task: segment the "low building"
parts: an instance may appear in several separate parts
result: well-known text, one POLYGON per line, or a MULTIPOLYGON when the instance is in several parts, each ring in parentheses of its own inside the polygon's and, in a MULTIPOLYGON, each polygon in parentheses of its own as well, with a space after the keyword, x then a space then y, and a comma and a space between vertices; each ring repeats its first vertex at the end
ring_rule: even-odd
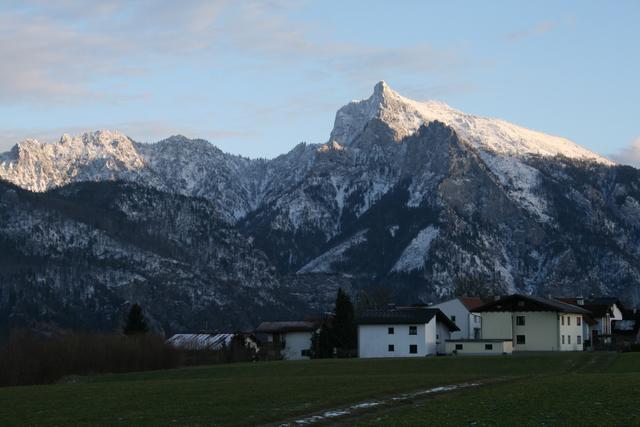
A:
POLYGON ((447 301, 430 306, 432 308, 439 308, 460 330, 451 333, 451 339, 479 339, 481 331, 481 316, 472 312, 476 308, 482 306, 485 302, 478 297, 458 297, 447 301))
POLYGON ((571 304, 576 305, 589 311, 590 315, 586 318, 586 322, 583 329, 583 336, 586 347, 597 350, 600 349, 612 349, 614 329, 614 322, 623 320, 623 313, 624 308, 621 302, 616 297, 609 297, 587 298, 578 297, 576 298, 559 298, 560 301, 571 304))
POLYGON ((452 339, 446 341, 446 354, 463 355, 503 355, 512 354, 513 350, 513 343, 511 339, 506 340, 500 339, 452 339))
POLYGON ((475 309, 475 313, 481 314, 482 326, 481 339, 513 340, 513 351, 583 351, 583 316, 590 315, 589 311, 583 308, 556 300, 534 296, 518 294, 514 294, 496 300, 475 309))
POLYGON ((263 322, 254 331, 265 348, 269 347, 280 354, 284 360, 294 360, 309 359, 311 355, 312 339, 313 333, 321 326, 321 322, 315 321, 278 321, 274 322, 263 322))
POLYGON ((450 333, 460 329, 440 310, 436 308, 418 307, 390 307, 386 309, 367 310, 357 318, 358 330, 358 356, 363 358, 398 357, 421 357, 446 352, 445 341, 450 338, 450 333))

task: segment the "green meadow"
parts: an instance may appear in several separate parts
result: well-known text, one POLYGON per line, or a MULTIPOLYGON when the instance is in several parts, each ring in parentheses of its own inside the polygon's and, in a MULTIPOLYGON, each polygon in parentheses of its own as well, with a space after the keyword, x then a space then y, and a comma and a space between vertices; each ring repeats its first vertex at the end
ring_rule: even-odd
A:
POLYGON ((640 353, 567 353, 480 357, 444 357, 417 359, 342 359, 232 364, 139 373, 73 378, 62 384, 0 388, 0 426, 27 425, 150 425, 245 426, 293 422, 296 418, 353 404, 431 388, 436 386, 475 382, 476 387, 425 396, 367 409, 325 422, 346 425, 403 425, 475 425, 537 425, 594 425, 621 426, 640 425, 640 353))

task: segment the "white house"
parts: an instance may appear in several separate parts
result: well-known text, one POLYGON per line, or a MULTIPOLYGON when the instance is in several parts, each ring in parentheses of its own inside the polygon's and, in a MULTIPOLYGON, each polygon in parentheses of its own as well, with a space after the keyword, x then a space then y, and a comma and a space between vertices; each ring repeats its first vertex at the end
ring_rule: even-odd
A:
POLYGON ((386 309, 367 310, 358 317, 358 355, 362 358, 397 357, 421 357, 446 352, 445 341, 450 337, 450 333, 459 330, 454 323, 438 309, 423 307, 391 307, 386 309))
POLYGON ((485 340, 491 339, 512 340, 513 344, 513 351, 583 351, 583 317, 591 313, 583 308, 555 300, 528 295, 514 294, 499 299, 475 309, 475 312, 481 315, 482 327, 481 338, 485 340))
POLYGON ((485 304, 479 297, 458 297, 438 304, 436 304, 429 307, 440 309, 451 321, 455 323, 459 330, 451 333, 451 339, 479 339, 481 331, 481 320, 480 315, 471 312, 472 310, 485 304))
POLYGON ((319 322, 309 321, 278 321, 276 322, 263 322, 256 328, 255 333, 261 340, 278 348, 283 358, 287 360, 292 360, 309 359, 310 355, 312 335, 320 326, 319 322))
POLYGON ((578 297, 579 298, 559 298, 563 302, 576 305, 589 311, 590 315, 586 317, 583 326, 583 338, 588 347, 597 348, 611 344, 615 326, 615 323, 623 320, 623 312, 624 307, 618 299, 614 297, 607 297, 591 298, 587 299, 578 297))

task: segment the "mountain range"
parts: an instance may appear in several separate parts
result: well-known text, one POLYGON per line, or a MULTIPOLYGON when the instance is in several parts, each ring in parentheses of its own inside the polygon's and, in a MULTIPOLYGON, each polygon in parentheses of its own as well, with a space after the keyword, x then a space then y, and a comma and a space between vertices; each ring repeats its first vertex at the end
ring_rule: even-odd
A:
POLYGON ((27 140, 0 156, 0 243, 4 254, 0 262, 0 315, 8 326, 48 322, 67 327, 115 328, 126 303, 135 300, 145 304, 157 328, 167 332, 199 328, 208 321, 216 329, 252 327, 257 320, 290 317, 326 310, 338 285, 353 291, 384 288, 397 302, 436 301, 457 292, 519 292, 548 295, 617 294, 631 304, 640 304, 640 170, 614 163, 566 139, 522 128, 504 121, 465 114, 437 101, 419 102, 405 98, 380 81, 369 98, 349 103, 337 111, 332 133, 324 144, 300 144, 276 159, 250 159, 225 153, 206 141, 177 136, 152 144, 138 143, 118 132, 98 131, 74 137, 65 135, 54 145, 27 140))

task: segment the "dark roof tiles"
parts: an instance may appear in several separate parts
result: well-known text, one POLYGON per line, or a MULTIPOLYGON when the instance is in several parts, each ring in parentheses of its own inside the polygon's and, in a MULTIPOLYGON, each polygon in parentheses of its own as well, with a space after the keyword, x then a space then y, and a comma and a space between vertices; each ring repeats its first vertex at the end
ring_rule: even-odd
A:
POLYGON ((357 319, 358 325, 372 325, 395 324, 427 324, 435 315, 437 320, 445 324, 451 331, 456 331, 460 329, 439 309, 422 307, 396 307, 398 308, 380 309, 373 309, 364 311, 357 319))
POLYGON ((591 313, 584 308, 553 299, 549 299, 537 296, 520 294, 513 294, 488 303, 472 311, 475 312, 508 311, 552 311, 564 313, 589 314, 591 313))

